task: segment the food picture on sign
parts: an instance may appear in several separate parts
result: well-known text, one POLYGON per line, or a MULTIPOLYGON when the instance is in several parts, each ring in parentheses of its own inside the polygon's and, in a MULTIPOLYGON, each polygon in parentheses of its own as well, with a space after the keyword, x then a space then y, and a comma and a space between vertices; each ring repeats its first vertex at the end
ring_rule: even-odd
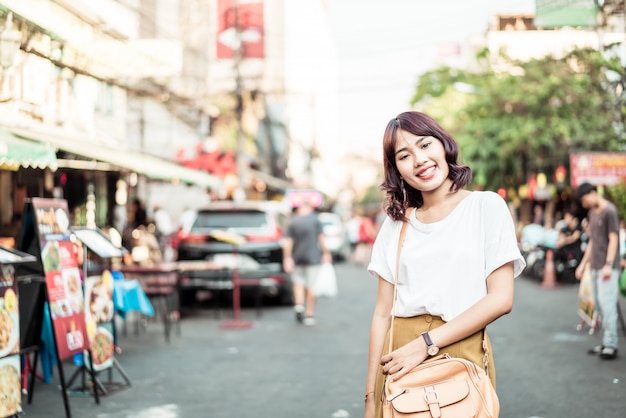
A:
POLYGON ((78 350, 82 348, 84 344, 83 334, 78 330, 75 321, 71 320, 68 331, 66 333, 66 337, 67 343, 69 350, 78 350))
POLYGON ((115 349, 112 335, 108 330, 103 327, 96 327, 93 337, 90 338, 90 343, 92 359, 94 370, 98 371, 103 369, 112 365, 115 349))
POLYGON ((68 215, 63 209, 59 208, 55 210, 56 225, 58 233, 60 233, 65 234, 68 230, 69 224, 69 219, 68 215))
POLYGON ((55 241, 48 241, 45 245, 42 251, 42 260, 44 271, 48 272, 55 271, 59 270, 60 266, 60 259, 58 243, 55 241))
MULTIPOLYGON (((13 288, 5 288, 4 294, 0 294, 0 358, 19 352, 19 321, 17 295, 13 288)), ((0 288, 0 292, 2 292, 2 288, 0 288)))
POLYGON ((19 356, 12 356, 0 360, 0 417, 8 417, 16 414, 21 411, 20 405, 22 396, 20 375, 19 356))
POLYGON ((105 271, 101 277, 89 277, 85 282, 85 295, 87 307, 88 320, 91 319, 98 323, 108 322, 113 319, 114 309, 112 294, 113 293, 112 280, 111 274, 105 271))
POLYGON ((68 232, 69 224, 69 217, 67 212, 62 208, 47 207, 49 208, 38 208, 36 212, 38 222, 39 232, 41 235, 58 234, 65 234, 68 232))

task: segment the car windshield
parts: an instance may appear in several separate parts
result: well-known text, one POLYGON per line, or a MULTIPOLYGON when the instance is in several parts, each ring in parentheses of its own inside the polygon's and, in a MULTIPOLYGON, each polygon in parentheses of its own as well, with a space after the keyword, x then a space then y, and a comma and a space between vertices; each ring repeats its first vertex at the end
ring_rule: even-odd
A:
POLYGON ((209 212, 200 212, 192 226, 192 231, 206 230, 211 229, 248 229, 269 228, 268 219, 265 213, 256 211, 211 211, 209 212))

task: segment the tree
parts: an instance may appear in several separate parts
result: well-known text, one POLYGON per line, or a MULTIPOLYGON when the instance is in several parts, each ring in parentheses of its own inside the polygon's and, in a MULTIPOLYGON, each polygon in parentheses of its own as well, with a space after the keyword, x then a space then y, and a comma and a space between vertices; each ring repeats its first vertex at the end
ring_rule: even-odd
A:
POLYGON ((474 185, 491 190, 525 184, 530 173, 541 172, 551 175, 559 165, 569 166, 569 153, 576 151, 622 151, 625 140, 623 118, 623 105, 618 101, 615 87, 616 81, 625 79, 624 72, 617 58, 606 58, 598 51, 591 49, 575 49, 562 58, 550 56, 525 62, 514 61, 502 55, 495 61, 489 60, 487 52, 483 50, 477 57, 481 70, 473 72, 456 70, 444 67, 426 73, 421 76, 412 102, 423 106, 424 110, 440 120, 459 142, 465 162, 471 165, 475 174, 474 185), (460 95, 465 96, 465 100, 459 100, 460 95))

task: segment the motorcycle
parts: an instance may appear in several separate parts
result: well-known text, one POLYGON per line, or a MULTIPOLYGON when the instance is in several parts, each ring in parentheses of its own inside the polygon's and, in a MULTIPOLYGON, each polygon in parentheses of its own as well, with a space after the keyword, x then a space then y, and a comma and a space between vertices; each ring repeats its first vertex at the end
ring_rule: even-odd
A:
POLYGON ((564 283, 578 283, 575 275, 575 271, 579 264, 582 258, 582 251, 578 254, 572 250, 560 251, 541 245, 537 245, 533 248, 525 252, 526 270, 531 277, 539 281, 543 281, 544 275, 547 251, 553 251, 553 260, 555 268, 556 278, 557 282, 564 283))

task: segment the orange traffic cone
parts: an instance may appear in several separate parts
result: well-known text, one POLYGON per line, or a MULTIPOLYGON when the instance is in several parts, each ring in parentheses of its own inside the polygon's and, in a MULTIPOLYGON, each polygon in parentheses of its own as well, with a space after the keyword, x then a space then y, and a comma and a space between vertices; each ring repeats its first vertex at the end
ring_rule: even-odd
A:
POLYGON ((557 286, 556 281, 556 274, 554 260, 554 254, 552 250, 546 250, 544 272, 541 287, 547 289, 555 288, 557 286))

